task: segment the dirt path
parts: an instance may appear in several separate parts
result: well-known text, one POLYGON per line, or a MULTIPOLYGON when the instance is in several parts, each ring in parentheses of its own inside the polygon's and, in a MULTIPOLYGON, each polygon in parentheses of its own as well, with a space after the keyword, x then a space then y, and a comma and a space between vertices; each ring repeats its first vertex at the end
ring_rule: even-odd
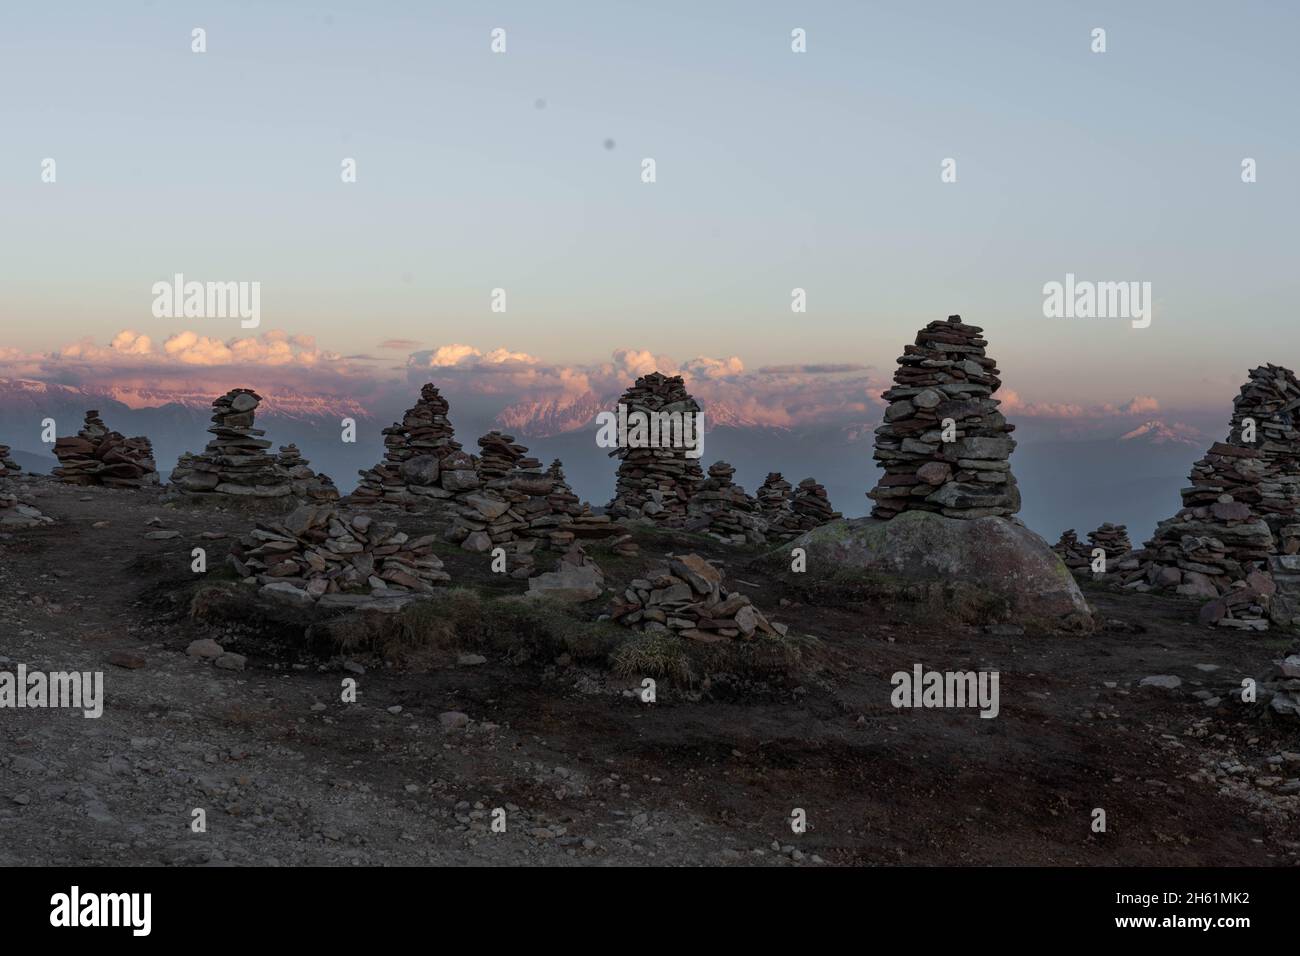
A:
MULTIPOLYGON (((245 531, 243 515, 163 507, 154 493, 66 488, 38 480, 25 486, 57 524, 0 538, 0 669, 103 670, 107 703, 99 720, 57 710, 0 710, 0 865, 19 864, 768 864, 1296 864, 1300 851, 1300 729, 1253 717, 1249 708, 1201 702, 1260 672, 1287 642, 1276 635, 1223 635, 1192 627, 1187 606, 1149 597, 1089 593, 1101 613, 1125 627, 1082 638, 919 629, 868 612, 794 606, 779 609, 779 618, 824 640, 816 674, 799 686, 750 691, 718 683, 690 694, 661 686, 658 704, 645 705, 608 674, 562 662, 489 661, 422 672, 400 671, 366 659, 360 674, 295 647, 274 647, 247 629, 192 622, 167 604, 190 579, 190 547, 205 545, 216 564, 226 543, 199 539, 201 532, 245 531), (934 670, 995 669, 1001 673, 1001 714, 991 721, 966 711, 892 709, 889 675, 919 663, 934 670), (249 658, 245 670, 223 670, 184 652, 200 636, 249 658), (1181 677, 1175 691, 1136 686, 1155 673, 1181 677), (468 728, 445 731, 438 716, 452 710, 469 715, 468 728), (788 824, 794 807, 807 811, 808 832, 795 836, 788 824), (181 537, 146 541, 152 517, 181 537), (342 680, 358 680, 359 703, 340 702, 342 680), (1091 832, 1093 808, 1106 810, 1107 833, 1091 832), (493 808, 505 809, 506 832, 489 830, 493 808), (207 833, 190 830, 195 808, 206 812, 207 833)), ((775 608, 780 586, 750 568, 735 572, 762 606, 775 608)))

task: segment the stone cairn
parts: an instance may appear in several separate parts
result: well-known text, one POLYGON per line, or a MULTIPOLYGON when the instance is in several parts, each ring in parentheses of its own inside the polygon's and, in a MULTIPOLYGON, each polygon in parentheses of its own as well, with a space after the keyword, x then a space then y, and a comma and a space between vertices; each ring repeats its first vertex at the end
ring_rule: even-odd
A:
POLYGON ((788 633, 786 625, 768 621, 745 594, 726 590, 720 570, 697 554, 670 556, 667 565, 650 568, 644 577, 632 580, 625 592, 610 605, 609 615, 616 623, 648 633, 674 634, 700 643, 715 643, 738 639, 749 640, 759 635, 780 636, 788 633))
POLYGON ((11 452, 10 446, 6 445, 0 444, 0 478, 8 477, 19 474, 22 470, 20 466, 10 458, 11 452))
POLYGON ((908 510, 925 510, 956 518, 1014 515, 1020 508, 1020 496, 1008 461, 1015 444, 1008 434, 1015 428, 1005 421, 992 394, 1001 386, 995 361, 986 356, 982 328, 963 324, 955 314, 945 322, 935 320, 917 334, 915 345, 905 346, 891 389, 882 395, 889 403, 877 435, 874 457, 886 471, 869 495, 875 502, 871 516, 886 520, 908 510), (943 442, 943 422, 949 418, 955 425, 954 441, 943 442))
POLYGON ((378 522, 363 514, 347 518, 331 504, 301 506, 282 518, 258 522, 251 533, 234 544, 228 560, 240 578, 254 578, 263 596, 296 606, 353 606, 381 598, 432 592, 433 586, 451 580, 434 552, 436 534, 412 539, 390 522, 378 522))
POLYGON ((757 501, 732 480, 735 470, 730 464, 720 460, 709 467, 707 478, 697 485, 688 503, 688 518, 685 529, 701 531, 723 542, 734 544, 762 544, 766 542, 765 530, 767 526, 757 501))
POLYGON ((289 476, 294 495, 301 499, 318 502, 337 501, 340 497, 337 488, 328 476, 315 473, 301 454, 295 443, 280 447, 276 465, 289 476))
POLYGON ((1202 623, 1248 630, 1266 630, 1269 616, 1290 623, 1300 614, 1300 537, 1300 435, 1295 426, 1300 400, 1300 384, 1288 369, 1270 365, 1251 370, 1235 401, 1228 440, 1214 443, 1204 457, 1193 465, 1189 486, 1181 491, 1183 506, 1175 516, 1158 524, 1155 534, 1138 555, 1142 566, 1124 579, 1124 586, 1141 591, 1156 589, 1210 601, 1199 612, 1202 623))
POLYGON ((1079 539, 1074 529, 1068 529, 1062 533, 1061 537, 1051 550, 1059 556, 1070 571, 1089 571, 1091 566, 1091 559, 1089 551, 1079 539))
POLYGON ((1274 662, 1270 670, 1258 679, 1258 702, 1267 704, 1273 713, 1294 718, 1300 718, 1300 649, 1294 649, 1287 656, 1274 662))
POLYGON ((1138 570, 1141 566, 1141 560, 1135 555, 1125 526, 1107 522, 1088 534, 1088 565, 1090 571, 1092 555, 1098 547, 1105 553, 1105 575, 1125 574, 1138 570))
MULTIPOLYGON (((632 520, 646 519, 670 527, 682 527, 687 519, 687 505, 696 487, 704 478, 698 459, 688 457, 683 448, 619 447, 610 452, 610 456, 621 459, 617 471, 615 495, 607 510, 616 518, 632 520)), ((699 406, 686 390, 683 378, 654 372, 638 378, 619 400, 629 412, 699 414, 699 406)))
POLYGON ((756 494, 757 501, 760 513, 767 526, 768 538, 787 539, 798 535, 801 531, 793 506, 794 494, 793 487, 778 471, 768 474, 756 494))
MULTIPOLYGON (((638 545, 632 540, 632 535, 624 532, 623 527, 613 522, 609 515, 594 513, 589 503, 580 501, 568 484, 560 460, 554 459, 547 473, 552 483, 552 490, 547 499, 551 502, 553 519, 577 539, 611 539, 609 543, 613 551, 621 556, 630 557, 639 553, 638 545)), ((551 542, 558 545, 563 542, 563 537, 551 534, 551 542)))
POLYGON ((842 514, 833 510, 825 487, 810 477, 802 480, 795 491, 792 506, 799 531, 804 532, 841 518, 842 514))
MULTIPOLYGON (((457 495, 451 504, 456 517, 446 537, 468 551, 483 552, 502 546, 511 557, 509 563, 512 577, 527 578, 535 567, 534 551, 540 546, 560 550, 570 547, 577 537, 606 537, 621 531, 607 516, 596 516, 574 496, 566 482, 558 459, 545 473, 537 459, 528 456, 526 447, 516 442, 514 437, 494 430, 478 440, 482 454, 477 460, 479 485, 472 492, 457 495)), ((629 538, 619 540, 620 545, 631 542, 629 538)))
POLYGON ((358 504, 384 503, 407 506, 452 498, 459 493, 475 490, 480 484, 474 461, 453 438, 454 430, 448 418, 449 405, 432 383, 425 383, 417 403, 405 413, 402 421, 383 430, 386 449, 384 460, 369 470, 360 472, 360 483, 350 496, 351 501, 358 504))
POLYGON ((250 389, 236 388, 215 400, 209 433, 214 436, 201 454, 183 453, 172 473, 172 482, 181 493, 191 497, 219 500, 220 496, 237 497, 248 500, 264 500, 291 496, 314 481, 329 482, 324 478, 294 479, 267 450, 272 444, 263 438, 265 431, 254 427, 255 411, 263 399, 250 389))
POLYGON ((57 438, 53 450, 60 464, 52 473, 63 482, 76 485, 99 485, 122 488, 136 488, 158 485, 159 479, 150 439, 143 437, 127 438, 118 432, 109 430, 95 409, 85 413, 84 424, 76 436, 57 438))

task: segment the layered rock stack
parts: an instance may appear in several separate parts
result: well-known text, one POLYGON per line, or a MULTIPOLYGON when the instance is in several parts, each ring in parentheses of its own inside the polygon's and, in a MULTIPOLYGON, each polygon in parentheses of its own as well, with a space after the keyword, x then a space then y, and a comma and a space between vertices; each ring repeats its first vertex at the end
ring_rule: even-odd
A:
POLYGON ((57 438, 53 451, 61 464, 52 473, 66 483, 80 485, 102 485, 110 487, 135 488, 157 485, 159 481, 151 443, 147 437, 128 438, 108 428, 95 409, 86 412, 84 424, 76 436, 57 438))
MULTIPOLYGON (((551 492, 547 497, 555 524, 563 526, 563 531, 577 539, 594 539, 613 538, 611 545, 616 552, 625 556, 637 554, 638 547, 624 531, 622 527, 614 522, 609 515, 594 513, 589 503, 580 501, 568 484, 560 460, 555 458, 547 472, 551 482, 551 492)), ((565 543, 563 537, 552 534, 552 543, 559 544, 565 543)), ((534 521, 533 526, 538 527, 541 522, 534 521)))
POLYGON ((871 516, 886 520, 908 510, 926 510, 957 518, 1014 515, 1020 508, 1020 495, 1008 459, 1016 444, 1009 436, 1013 428, 998 410, 999 401, 992 397, 1001 384, 995 361, 986 356, 982 328, 961 323, 960 316, 950 316, 946 322, 934 321, 918 333, 915 344, 906 346, 894 376, 894 386, 881 396, 889 402, 882 425, 876 430, 875 458, 886 471, 869 495, 876 502, 871 516), (945 440, 944 420, 953 426, 945 440))
POLYGON ((733 482, 735 469, 724 460, 709 466, 707 478, 698 484, 688 503, 688 520, 685 527, 691 530, 700 530, 719 540, 734 544, 763 544, 767 540, 764 533, 767 523, 763 519, 756 500, 733 482))
POLYGON ((802 480, 795 491, 792 506, 798 528, 801 533, 842 518, 842 514, 833 510, 825 487, 810 477, 802 480))
POLYGON ((1300 649, 1296 649, 1279 660, 1275 661, 1269 671, 1258 679, 1258 702, 1267 705, 1273 713, 1290 718, 1300 718, 1300 649))
POLYGON ((292 443, 280 447, 277 462, 278 467, 289 477, 294 495, 305 500, 319 502, 338 501, 339 493, 332 480, 328 476, 316 474, 302 456, 296 445, 292 443))
POLYGON ((38 509, 19 500, 15 495, 0 492, 0 529, 19 529, 54 523, 52 518, 44 514, 38 509))
POLYGON ((506 477, 515 471, 536 472, 542 467, 538 460, 527 456, 527 448, 517 443, 513 437, 495 430, 477 440, 481 450, 478 462, 478 474, 486 483, 506 477))
POLYGON ((1061 558, 1063 562, 1071 571, 1080 570, 1089 570, 1091 563, 1090 552, 1079 539, 1074 529, 1065 530, 1056 544, 1052 546, 1052 550, 1061 558))
POLYGON ((10 458, 11 452, 10 446, 6 445, 0 444, 0 478, 7 477, 20 473, 22 469, 17 463, 10 458))
POLYGON ((610 605, 609 615, 616 623, 645 632, 675 634, 690 640, 706 643, 753 639, 760 636, 782 636, 789 630, 785 625, 768 621, 745 594, 726 590, 720 570, 697 554, 669 558, 667 565, 650 569, 644 577, 632 580, 625 592, 610 605))
POLYGON ((1269 364, 1252 370, 1235 399, 1228 443, 1257 450, 1264 463, 1259 479, 1258 500, 1247 502, 1268 522, 1276 538, 1283 526, 1300 521, 1300 383, 1292 371, 1284 367, 1269 364), (1246 440, 1249 435, 1248 421, 1254 423, 1253 441, 1246 440))
MULTIPOLYGON (((661 436, 661 447, 619 447, 610 452, 610 456, 619 458, 614 498, 607 509, 613 517, 634 520, 647 520, 670 527, 681 527, 687 520, 687 506, 693 492, 704 476, 697 458, 688 457, 686 448, 672 446, 671 436, 661 436)), ((694 423, 702 423, 699 405, 686 390, 683 378, 654 372, 639 378, 619 401, 625 407, 630 421, 633 411, 681 416, 691 415, 694 423)), ((698 449, 700 437, 697 429, 694 434, 698 449)), ((634 437, 629 429, 629 446, 634 437)))
POLYGON ((271 443, 263 438, 265 431, 254 427, 255 412, 262 398, 250 389, 237 388, 213 401, 212 425, 207 431, 214 436, 201 454, 182 457, 172 475, 173 484, 184 494, 195 497, 226 496, 262 500, 291 496, 293 492, 291 478, 278 466, 277 459, 268 453, 271 443))
POLYGON ((784 539, 796 536, 807 529, 802 528, 793 508, 794 492, 792 485, 778 471, 768 474, 756 494, 760 514, 767 525, 766 535, 770 538, 784 539))
POLYGON ((420 398, 414 406, 406 411, 402 421, 383 430, 386 449, 384 460, 369 470, 359 472, 361 481, 350 497, 353 502, 364 504, 381 502, 407 506, 433 500, 444 500, 477 487, 479 483, 474 461, 454 439, 454 430, 448 418, 449 405, 431 382, 422 386, 420 398))
POLYGON ((1088 534, 1088 554, 1090 560, 1097 548, 1104 552, 1105 574, 1111 575, 1131 572, 1141 568, 1141 560, 1135 555, 1125 525, 1117 525, 1107 522, 1088 534))
POLYGON ((451 578, 434 552, 435 534, 412 539, 390 522, 378 522, 365 515, 346 517, 332 505, 301 505, 281 520, 259 521, 252 532, 232 546, 229 561, 241 578, 255 577, 263 596, 296 605, 346 606, 397 595, 428 592, 451 578))

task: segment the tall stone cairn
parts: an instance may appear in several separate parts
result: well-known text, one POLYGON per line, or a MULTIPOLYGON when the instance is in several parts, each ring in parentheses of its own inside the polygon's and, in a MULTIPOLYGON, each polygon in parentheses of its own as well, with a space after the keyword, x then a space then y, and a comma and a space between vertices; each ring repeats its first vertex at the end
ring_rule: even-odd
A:
POLYGON ((10 446, 6 445, 0 444, 0 478, 8 477, 19 474, 22 470, 20 466, 10 458, 11 452, 10 446))
POLYGON ((1240 629, 1266 629, 1266 617, 1300 624, 1300 525, 1300 435, 1295 426, 1300 403, 1300 384, 1288 369, 1270 365, 1251 370, 1235 401, 1229 435, 1225 441, 1216 443, 1191 467, 1190 486, 1181 490, 1183 507, 1171 518, 1161 522, 1138 556, 1143 560, 1140 569, 1124 578, 1125 586, 1140 591, 1165 590, 1211 602, 1201 608, 1201 622, 1240 629))
POLYGON ((449 405, 432 383, 425 383, 417 403, 406 411, 402 421, 383 430, 386 449, 384 460, 369 470, 359 472, 361 481, 349 498, 357 504, 382 503, 409 505, 432 499, 449 499, 457 493, 476 488, 479 482, 472 456, 464 453, 460 444, 454 440, 454 430, 448 418, 449 405))
POLYGON ((762 516, 757 500, 747 494, 743 488, 733 482, 734 467, 723 460, 709 466, 708 477, 697 486, 688 503, 687 529, 702 531, 724 542, 735 544, 764 544, 767 522, 762 516))
MULTIPOLYGON (((670 527, 681 527, 687 519, 687 503, 704 476, 698 458, 689 458, 682 448, 616 448, 609 455, 619 458, 614 498, 607 509, 613 517, 634 520, 645 519, 670 527)), ((686 390, 683 378, 654 372, 638 378, 619 401, 627 406, 629 417, 633 411, 675 413, 699 413, 700 407, 686 390)))
POLYGON ((108 428, 95 409, 85 413, 84 423, 77 436, 56 438, 53 452, 61 464, 52 473, 65 483, 80 485, 100 485, 123 488, 135 488, 159 485, 159 479, 150 440, 145 437, 128 438, 108 428))
POLYGON ((173 483, 183 494, 199 497, 226 495, 250 499, 269 499, 293 495, 292 480, 267 450, 272 444, 263 438, 265 431, 254 427, 255 412, 262 398, 251 389, 237 388, 213 401, 212 426, 207 430, 213 436, 202 453, 182 458, 172 476, 173 483))
POLYGON ((894 386, 882 396, 889 402, 882 425, 876 430, 875 458, 886 471, 869 495, 875 502, 871 516, 887 520, 907 510, 925 510, 956 518, 1014 515, 1020 508, 1020 495, 1008 459, 1016 444, 1009 436, 1013 428, 998 410, 999 401, 992 397, 1001 384, 995 361, 985 355, 986 342, 979 327, 966 325, 954 314, 946 322, 934 321, 918 333, 915 345, 906 346, 894 376, 894 386), (952 419, 956 428, 954 441, 943 442, 943 420, 952 419))

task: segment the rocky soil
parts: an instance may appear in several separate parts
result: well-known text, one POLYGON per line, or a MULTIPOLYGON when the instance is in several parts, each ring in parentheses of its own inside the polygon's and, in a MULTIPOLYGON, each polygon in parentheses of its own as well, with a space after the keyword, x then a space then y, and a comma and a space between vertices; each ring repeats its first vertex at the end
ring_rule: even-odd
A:
MULTIPOLYGON (((1105 629, 1087 637, 926 624, 893 607, 812 607, 750 561, 759 554, 695 536, 689 548, 725 563, 729 584, 793 628, 821 639, 790 680, 761 682, 717 676, 680 689, 661 681, 656 704, 641 702, 638 681, 570 661, 462 651, 424 665, 310 649, 288 628, 190 617, 191 548, 207 547, 214 576, 228 545, 253 525, 245 513, 162 503, 157 491, 70 487, 39 480, 11 484, 57 523, 0 534, 0 669, 103 670, 107 698, 101 719, 58 710, 0 710, 0 865, 746 864, 807 866, 864 864, 1293 865, 1300 861, 1300 726, 1231 699, 1242 678, 1260 675, 1295 639, 1283 632, 1227 633, 1196 626, 1195 605, 1167 596, 1088 591, 1105 629), (997 669, 1001 675, 1001 714, 987 721, 972 710, 894 710, 889 675, 918 663, 936 670, 997 669), (186 650, 205 639, 223 647, 222 665, 186 650), (358 703, 343 704, 339 690, 347 677, 358 681, 358 703), (1106 809, 1107 833, 1092 833, 1092 810, 1106 809), (807 833, 791 832, 793 809, 807 811, 807 833), (505 809, 506 832, 490 832, 493 809, 505 809), (206 833, 190 829, 195 808, 206 811, 206 833)), ((524 590, 523 582, 492 579, 488 557, 451 548, 443 557, 454 584, 524 590)), ((641 556, 604 565, 613 589, 677 545, 662 533, 640 537, 641 556)))

